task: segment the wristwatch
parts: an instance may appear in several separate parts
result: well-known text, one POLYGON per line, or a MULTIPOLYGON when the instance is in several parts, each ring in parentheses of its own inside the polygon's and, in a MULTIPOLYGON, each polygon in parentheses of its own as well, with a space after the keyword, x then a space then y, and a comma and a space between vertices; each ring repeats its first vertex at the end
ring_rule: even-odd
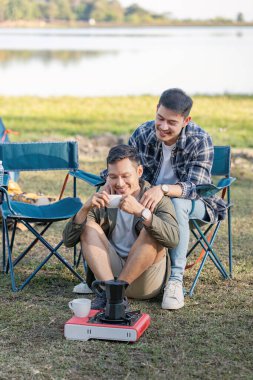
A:
POLYGON ((152 215, 151 211, 147 208, 144 208, 141 213, 141 219, 142 221, 146 221, 150 219, 152 215))
POLYGON ((168 195, 169 189, 169 185, 163 184, 162 186, 161 184, 161 189, 163 192, 163 193, 165 196, 168 195))

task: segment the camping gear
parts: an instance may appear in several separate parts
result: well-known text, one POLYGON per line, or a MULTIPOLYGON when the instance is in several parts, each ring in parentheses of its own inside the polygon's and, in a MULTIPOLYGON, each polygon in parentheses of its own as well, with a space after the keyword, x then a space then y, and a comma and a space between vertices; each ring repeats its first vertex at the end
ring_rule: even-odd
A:
MULTIPOLYGON (((18 135, 19 133, 10 129, 6 129, 3 122, 1 118, 0 119, 0 144, 5 143, 10 143, 9 134, 13 134, 18 135)), ((10 177, 13 181, 17 181, 19 178, 19 172, 9 172, 10 177)))
POLYGON ((71 173, 74 178, 73 189, 73 197, 68 197, 61 199, 63 193, 63 189, 59 200, 50 204, 44 204, 40 205, 14 201, 10 197, 5 187, 0 187, 0 190, 4 197, 3 202, 0 206, 2 211, 2 228, 3 270, 4 274, 10 272, 12 288, 13 292, 23 289, 48 261, 52 257, 56 258, 74 275, 81 281, 83 281, 82 277, 66 259, 60 251, 63 241, 61 240, 55 244, 51 243, 46 239, 44 234, 53 223, 71 218, 79 211, 82 206, 82 202, 76 196, 76 172, 78 168, 78 147, 77 142, 71 141, 66 142, 17 143, 0 144, 0 158, 6 171, 38 171, 42 172, 50 170, 64 170, 71 173), (20 285, 17 284, 17 278, 16 267, 29 252, 33 252, 36 258, 39 258, 40 262, 35 269, 22 280, 20 285), (16 232, 18 223, 23 224, 33 236, 34 240, 20 253, 20 246, 15 245, 15 241, 23 238, 16 232), (45 258, 41 258, 34 248, 39 241, 48 251, 45 258), (14 226, 10 234, 7 225, 8 221, 14 221, 14 226), (35 229, 34 223, 46 224, 41 230, 35 229), (14 247, 18 251, 16 256, 14 247))
MULTIPOLYGON (((222 177, 216 186, 213 184, 204 184, 196 186, 196 190, 199 196, 203 198, 212 196, 221 191, 221 198, 225 200, 226 196, 227 205, 226 205, 228 217, 227 218, 228 228, 227 232, 228 246, 228 261, 229 273, 225 268, 221 259, 223 252, 221 248, 219 254, 214 250, 213 245, 221 225, 222 220, 212 223, 194 219, 190 219, 191 232, 195 238, 195 242, 188 252, 186 257, 188 257, 195 251, 198 246, 203 247, 196 261, 196 263, 201 263, 189 291, 189 295, 192 296, 196 285, 207 259, 209 258, 225 280, 232 276, 232 240, 231 217, 231 206, 232 208, 230 186, 237 179, 230 176, 231 156, 231 150, 230 146, 214 146, 214 157, 212 169, 212 177, 222 177)), ((195 263, 187 264, 186 269, 191 268, 195 263)), ((194 201, 192 201, 194 207, 194 201)))
POLYGON ((125 294, 125 290, 129 283, 122 281, 116 280, 104 281, 99 281, 97 280, 92 283, 92 288, 99 296, 101 291, 98 290, 101 286, 105 288, 107 303, 106 302, 105 317, 109 320, 124 320, 125 316, 125 306, 123 301, 125 294))
POLYGON ((132 342, 137 341, 149 326, 151 320, 149 314, 143 314, 139 311, 126 311, 123 304, 124 294, 127 283, 123 281, 115 280, 110 281, 93 281, 93 290, 98 293, 98 286, 105 286, 106 295, 107 301, 105 310, 91 310, 88 317, 83 318, 73 317, 65 323, 64 332, 65 339, 80 340, 98 339, 107 340, 125 341, 132 342))

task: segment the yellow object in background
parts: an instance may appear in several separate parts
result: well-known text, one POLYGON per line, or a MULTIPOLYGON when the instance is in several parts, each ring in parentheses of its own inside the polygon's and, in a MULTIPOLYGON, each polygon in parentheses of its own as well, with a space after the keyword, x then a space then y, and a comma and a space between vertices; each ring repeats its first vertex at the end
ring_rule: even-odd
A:
POLYGON ((10 195, 13 195, 22 193, 22 191, 20 187, 17 182, 15 182, 11 179, 10 178, 8 185, 8 191, 10 195))
POLYGON ((56 198, 51 196, 39 195, 35 193, 29 193, 23 192, 18 183, 10 179, 8 185, 8 191, 13 201, 17 201, 34 204, 39 205, 46 205, 51 203, 52 202, 56 201, 56 198))

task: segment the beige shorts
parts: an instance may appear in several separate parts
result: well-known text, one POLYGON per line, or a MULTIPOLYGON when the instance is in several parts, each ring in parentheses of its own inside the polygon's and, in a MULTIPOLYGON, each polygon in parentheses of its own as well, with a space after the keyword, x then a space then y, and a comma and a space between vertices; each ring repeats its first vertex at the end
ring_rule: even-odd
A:
MULTIPOLYGON (((130 298, 143 299, 149 299, 157 296, 160 292, 164 282, 166 274, 166 254, 160 261, 152 265, 139 277, 128 287, 126 291, 126 295, 130 298)), ((125 264, 125 260, 118 255, 113 246, 109 243, 109 254, 112 271, 114 276, 118 277, 122 270, 125 264)))

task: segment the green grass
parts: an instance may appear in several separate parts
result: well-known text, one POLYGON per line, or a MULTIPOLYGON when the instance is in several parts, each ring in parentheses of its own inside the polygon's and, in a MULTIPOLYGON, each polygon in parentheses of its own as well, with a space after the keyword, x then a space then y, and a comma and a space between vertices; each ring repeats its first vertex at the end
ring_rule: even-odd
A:
MULTIPOLYGON (((138 97, 87 98, 60 97, 56 98, 18 97, 0 97, 1 116, 7 127, 19 132, 19 136, 13 136, 11 140, 22 141, 35 141, 39 137, 45 139, 58 139, 78 136, 76 135, 93 136, 109 132, 119 135, 129 135, 140 123, 154 118, 157 101, 157 97, 149 96, 142 96, 138 97)), ((219 96, 215 97, 195 96, 192 114, 193 120, 209 132, 217 145, 228 144, 237 147, 253 147, 253 135, 251 131, 253 123, 253 96, 219 96)))
MULTIPOLYGON (((95 340, 86 342, 68 341, 63 338, 63 324, 72 315, 66 304, 73 298, 72 289, 77 282, 59 263, 53 260, 40 272, 26 289, 16 294, 11 292, 9 275, 1 277, 0 344, 1 344, 0 357, 1 379, 131 379, 169 379, 252 379, 252 336, 249 331, 252 327, 252 284, 253 280, 252 235, 252 207, 253 175, 248 166, 245 170, 236 167, 232 174, 238 178, 234 185, 232 194, 234 203, 233 214, 234 278, 225 282, 209 262, 198 284, 193 298, 187 297, 185 308, 175 312, 164 311, 160 308, 161 296, 153 300, 140 302, 131 300, 131 309, 139 309, 150 314, 152 321, 151 326, 140 340, 134 344, 100 341, 95 340)), ((56 196, 60 189, 54 185, 54 179, 58 182, 60 174, 44 177, 34 172, 32 180, 29 175, 22 175, 21 185, 25 189, 41 190, 56 196)), ((33 256, 27 257, 17 270, 18 277, 23 277, 46 252, 38 246, 33 256)), ((224 222, 221 233, 215 246, 222 253, 223 261, 227 259, 226 226, 224 222)), ((61 236, 63 224, 61 223, 47 235, 54 245, 61 236)), ((27 233, 17 232, 20 244, 16 249, 20 250, 29 241, 27 233)), ((189 288, 196 269, 185 272, 185 286, 189 288)), ((97 171, 104 166, 102 160, 90 163, 92 171, 97 171)), ((81 184, 79 190, 84 198, 93 190, 81 184)), ((71 259, 71 250, 64 249, 65 254, 71 259)), ((81 165, 84 165, 85 157, 82 157, 81 165)))
MULTIPOLYGON (((161 297, 148 301, 131 301, 132 310, 139 309, 150 314, 152 322, 150 327, 136 344, 92 340, 88 342, 68 341, 63 338, 63 324, 72 315, 67 305, 74 296, 71 289, 78 282, 57 262, 51 259, 48 264, 21 293, 12 293, 10 289, 10 279, 8 275, 0 276, 0 374, 1 379, 166 379, 252 379, 253 359, 252 319, 253 315, 252 295, 253 273, 252 239, 253 227, 252 211, 253 207, 253 179, 252 162, 248 160, 233 161, 232 175, 238 177, 232 188, 233 210, 233 220, 234 274, 232 280, 224 281, 209 262, 203 272, 193 298, 186 297, 185 307, 175 313, 160 309, 161 297)), ((156 99, 148 96, 137 98, 85 99, 63 98, 42 99, 34 98, 0 98, 2 116, 7 126, 20 131, 20 135, 12 137, 17 141, 72 137, 79 134, 92 135, 108 131, 120 134, 129 134, 141 121, 152 118, 156 99)), ((238 147, 251 147, 253 142, 251 129, 253 97, 221 97, 215 98, 195 97, 194 119, 209 130, 214 137, 215 143, 230 143, 238 147)), ((22 174, 20 182, 23 191, 33 191, 58 196, 61 186, 61 172, 44 174, 38 173, 22 174)), ((28 255, 17 269, 18 278, 23 278, 46 253, 45 249, 38 245, 32 255, 28 255)), ((91 151, 89 155, 81 156, 80 167, 97 174, 104 166, 103 156, 91 151)), ((221 253, 223 261, 227 264, 226 222, 223 224, 214 248, 221 253)), ((64 223, 59 223, 46 235, 52 244, 56 244, 61 235, 64 223)), ((19 244, 15 247, 18 252, 30 241, 28 233, 17 231, 19 244)), ((185 285, 188 290, 196 272, 195 268, 185 273, 185 285)), ((84 200, 93 190, 84 184, 79 184, 79 193, 84 200)), ((71 250, 62 248, 67 257, 72 258, 71 250)), ((66 194, 71 194, 71 187, 69 183, 66 194)))

